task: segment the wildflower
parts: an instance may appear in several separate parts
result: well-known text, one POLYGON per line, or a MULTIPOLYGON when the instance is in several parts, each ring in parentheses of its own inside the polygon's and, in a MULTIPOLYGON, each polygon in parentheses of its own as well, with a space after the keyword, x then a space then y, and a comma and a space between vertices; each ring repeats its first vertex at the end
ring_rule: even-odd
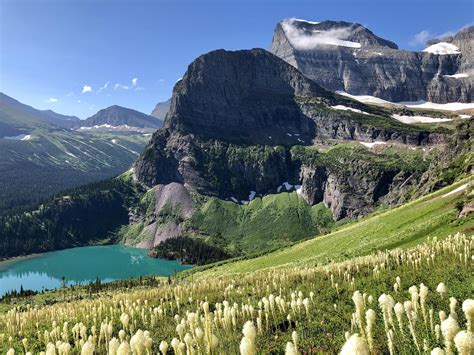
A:
POLYGON ((461 331, 457 333, 457 334, 454 338, 454 342, 457 349, 460 355, 468 355, 472 354, 472 351, 474 351, 474 334, 470 331, 461 331))
POLYGON ((459 330, 459 326, 457 321, 456 320, 456 319, 451 316, 448 317, 448 318, 442 321, 441 326, 441 331, 443 335, 445 343, 447 353, 451 355, 452 351, 453 340, 455 336, 459 330))
POLYGON ((109 349, 108 354, 111 355, 116 355, 117 353, 117 351, 120 345, 119 341, 115 337, 111 339, 109 343, 109 349))
POLYGON ((375 313, 372 309, 368 309, 366 312, 366 324, 367 322, 366 328, 366 332, 368 344, 370 351, 373 352, 373 328, 375 324, 375 313))
POLYGON ((474 300, 472 299, 466 299, 463 303, 462 305, 462 309, 465 315, 465 317, 467 321, 467 330, 469 331, 473 331, 474 317, 474 300))
POLYGON ((447 291, 445 284, 442 282, 440 283, 439 283, 436 289, 436 293, 437 291, 441 296, 441 298, 445 298, 444 297, 447 291))
POLYGON ((159 344, 159 349, 162 354, 163 355, 165 355, 167 353, 168 347, 168 343, 165 341, 161 341, 160 346, 159 344))
POLYGON ((438 348, 434 348, 431 352, 431 355, 445 355, 444 349, 443 351, 441 348, 437 347, 438 348))
POLYGON ((242 332, 244 336, 241 341, 240 346, 240 351, 241 355, 252 355, 256 354, 255 343, 256 334, 256 330, 254 325, 252 321, 248 321, 244 324, 242 332))
POLYGON ((362 337, 357 334, 353 334, 346 342, 343 347, 340 353, 340 355, 368 355, 370 354, 366 343, 363 337, 362 337))
POLYGON ((294 344, 291 342, 287 342, 285 351, 285 355, 296 355, 298 354, 296 349, 295 348, 294 344))

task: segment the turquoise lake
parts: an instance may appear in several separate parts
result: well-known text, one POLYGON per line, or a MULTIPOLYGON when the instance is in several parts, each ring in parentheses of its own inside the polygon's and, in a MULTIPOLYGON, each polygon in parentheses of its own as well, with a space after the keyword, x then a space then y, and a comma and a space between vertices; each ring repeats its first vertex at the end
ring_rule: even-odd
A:
POLYGON ((149 250, 133 248, 122 245, 110 245, 108 246, 94 246, 73 248, 4 261, 0 263, 0 297, 7 292, 15 289, 19 291, 22 285, 24 289, 39 291, 46 289, 60 288, 63 276, 69 285, 86 284, 95 280, 98 276, 103 283, 111 281, 149 275, 167 276, 191 267, 187 265, 181 265, 179 261, 150 258, 147 254, 149 250))

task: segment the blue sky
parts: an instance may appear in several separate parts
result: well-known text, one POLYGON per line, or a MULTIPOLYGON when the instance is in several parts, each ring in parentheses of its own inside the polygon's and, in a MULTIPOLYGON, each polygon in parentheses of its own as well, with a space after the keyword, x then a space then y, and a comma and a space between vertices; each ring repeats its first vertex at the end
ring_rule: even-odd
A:
POLYGON ((305 1, 295 0, 154 0, 115 1, 106 0, 0 0, 0 91, 34 107, 86 118, 102 108, 116 104, 150 113, 156 103, 170 97, 174 83, 182 76, 190 62, 199 55, 218 48, 233 50, 258 47, 269 48, 276 23, 281 19, 294 17, 317 21, 328 19, 359 22, 380 36, 395 42, 403 49, 422 50, 424 39, 458 29, 473 22, 474 4, 473 0, 362 0, 305 1))

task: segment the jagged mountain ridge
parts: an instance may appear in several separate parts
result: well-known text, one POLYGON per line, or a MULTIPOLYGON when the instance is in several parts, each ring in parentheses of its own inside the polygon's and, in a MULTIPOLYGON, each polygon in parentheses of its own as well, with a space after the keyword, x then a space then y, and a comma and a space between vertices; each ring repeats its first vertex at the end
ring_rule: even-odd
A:
POLYGON ((392 102, 424 100, 437 103, 460 102, 470 102, 474 99, 472 68, 472 49, 474 41, 474 27, 467 28, 454 36, 450 41, 457 46, 459 52, 441 55, 425 52, 413 52, 401 50, 393 43, 376 36, 360 24, 332 21, 312 22, 291 19, 280 22, 276 27, 271 46, 270 51, 297 68, 306 76, 327 89, 335 91, 340 90, 356 95, 372 95, 392 102), (454 77, 457 74, 467 75, 454 77))
POLYGON ((153 128, 157 129, 161 127, 163 123, 163 121, 155 117, 134 110, 116 105, 114 105, 101 110, 92 116, 83 121, 79 122, 81 127, 88 127, 106 125, 114 126, 114 127, 126 125, 131 127, 144 128, 153 128))

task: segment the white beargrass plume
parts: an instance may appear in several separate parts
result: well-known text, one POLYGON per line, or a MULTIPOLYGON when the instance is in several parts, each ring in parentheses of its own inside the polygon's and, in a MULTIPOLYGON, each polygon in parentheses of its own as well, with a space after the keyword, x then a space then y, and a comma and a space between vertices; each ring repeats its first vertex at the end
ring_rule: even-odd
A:
POLYGON ((15 350, 12 348, 11 348, 7 351, 6 355, 14 355, 15 354, 15 350))
POLYGON ((27 338, 23 338, 22 340, 22 344, 25 352, 26 353, 28 352, 27 347, 28 343, 28 339, 27 338))
POLYGON ((452 297, 450 297, 450 306, 449 304, 450 310, 450 316, 457 320, 458 318, 456 311, 457 302, 456 298, 452 297))
POLYGON ((423 283, 419 285, 421 286, 420 287, 419 292, 421 309, 422 311, 422 315, 426 326, 427 322, 426 302, 429 290, 423 283))
POLYGON ((145 351, 145 339, 143 331, 139 329, 131 338, 130 341, 130 347, 133 353, 135 353, 138 355, 142 355, 145 351))
POLYGON ((291 342, 287 342, 285 351, 285 355, 297 355, 298 353, 296 349, 295 348, 294 344, 291 342))
POLYGON ((457 333, 457 334, 454 338, 454 342, 459 354, 460 355, 471 355, 474 351, 474 333, 470 331, 461 331, 457 333))
POLYGON ((298 346, 297 348, 298 340, 298 335, 296 331, 293 331, 292 334, 292 338, 294 346, 296 352, 298 352, 298 346))
POLYGON ((111 355, 116 355, 117 353, 117 351, 120 345, 120 342, 114 336, 109 342, 109 347, 108 354, 111 355))
POLYGON ((256 330, 254 325, 252 321, 248 321, 244 324, 242 332, 244 336, 241 341, 240 346, 240 351, 241 355, 252 355, 256 354, 255 343, 256 334, 256 330))
POLYGON ((117 350, 117 355, 128 355, 132 353, 131 350, 131 349, 127 341, 123 341, 120 345, 118 349, 117 350))
POLYGON ((431 352, 431 355, 445 355, 444 349, 443 351, 441 348, 437 347, 438 348, 434 348, 431 352))
MULTIPOLYGON (((45 355, 56 355, 56 348, 54 344, 50 343, 48 343, 46 347, 46 350, 45 355)), ((84 345, 81 352, 81 355, 85 354, 86 355, 92 355, 93 353, 93 349, 86 349, 86 351, 84 351, 84 345)), ((86 343, 87 345, 87 342, 86 343)))
MULTIPOLYGON (((90 340, 87 340, 82 347, 81 351, 81 355, 93 355, 94 353, 94 346, 91 342, 90 340)), ((54 348, 54 345, 53 346, 54 348)), ((55 352, 54 353, 55 355, 55 352)))
POLYGON ((394 306, 394 311, 398 322, 401 334, 403 335, 403 319, 404 309, 403 305, 399 302, 394 306))
POLYGON ((441 331, 443 335, 446 349, 446 352, 448 355, 453 353, 453 340, 455 336, 459 330, 459 326, 457 320, 451 316, 448 317, 448 318, 442 321, 441 326, 441 331))
POLYGON ((472 299, 467 299, 463 302, 462 307, 462 309, 465 315, 465 317, 467 321, 467 330, 472 332, 473 331, 474 317, 474 300, 472 299))
POLYGON ((356 309, 356 320, 360 331, 364 336, 364 327, 363 320, 364 308, 365 308, 362 294, 358 291, 355 291, 352 297, 352 301, 354 302, 356 309))
POLYGON ((353 334, 345 343, 340 353, 340 355, 368 355, 370 354, 366 343, 363 337, 362 337, 357 334, 353 334))
POLYGON ((184 343, 186 344, 187 354, 189 355, 193 353, 194 352, 193 343, 193 339, 191 335, 192 334, 187 333, 186 334, 184 337, 184 343))
POLYGON ((177 338, 173 338, 171 342, 171 345, 173 349, 175 354, 179 354, 179 343, 180 343, 178 339, 177 338))
POLYGON ((167 342, 163 340, 163 342, 162 340, 159 346, 159 349, 162 354, 163 355, 165 355, 167 352, 168 348, 168 344, 167 342))
POLYGON ((366 312, 366 335, 369 348, 372 353, 373 351, 373 330, 375 323, 375 317, 376 317, 375 313, 372 309, 368 309, 366 312))
POLYGON ((446 296, 447 290, 445 285, 442 281, 441 283, 439 283, 436 289, 436 293, 437 292, 440 294, 441 298, 444 298, 445 294, 446 296))

